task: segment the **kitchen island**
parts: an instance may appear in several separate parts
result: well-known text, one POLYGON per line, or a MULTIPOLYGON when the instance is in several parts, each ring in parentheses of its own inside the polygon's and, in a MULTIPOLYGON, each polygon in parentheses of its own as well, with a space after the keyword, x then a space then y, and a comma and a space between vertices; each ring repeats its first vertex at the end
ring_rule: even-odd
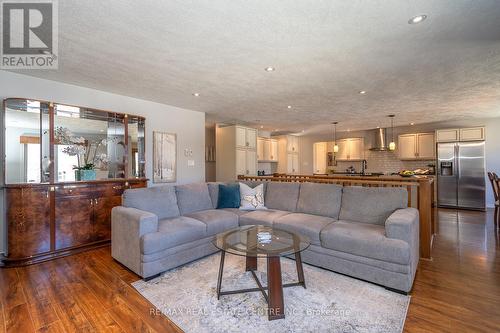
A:
POLYGON ((418 208, 420 217, 420 255, 422 259, 432 259, 431 253, 433 236, 435 228, 432 210, 432 206, 434 193, 433 189, 434 177, 425 175, 419 176, 404 177, 399 175, 383 175, 371 176, 355 174, 353 175, 337 174, 327 175, 301 175, 275 174, 272 176, 238 176, 238 180, 265 181, 292 182, 310 182, 336 184, 347 186, 391 187, 405 187, 408 192, 408 206, 418 208))

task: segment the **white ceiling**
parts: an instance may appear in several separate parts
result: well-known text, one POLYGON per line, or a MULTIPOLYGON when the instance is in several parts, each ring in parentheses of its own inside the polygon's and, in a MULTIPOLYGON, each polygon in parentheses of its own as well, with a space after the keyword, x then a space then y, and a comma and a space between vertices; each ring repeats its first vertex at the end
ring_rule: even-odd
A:
POLYGON ((313 132, 324 132, 334 120, 339 121, 339 130, 357 130, 389 125, 386 115, 396 113, 396 124, 421 123, 475 117, 500 117, 500 0, 386 0, 382 1, 342 0, 303 1, 299 0, 266 1, 230 0, 179 1, 59 0, 59 71, 25 71, 21 73, 103 90, 205 112, 211 121, 241 122, 272 129, 313 132), (418 14, 428 14, 428 19, 420 24, 410 26, 407 19, 418 14), (277 67, 275 72, 265 72, 267 66, 277 67), (367 90, 367 95, 359 95, 359 90, 367 90), (191 96, 193 92, 200 92, 200 97, 191 96))

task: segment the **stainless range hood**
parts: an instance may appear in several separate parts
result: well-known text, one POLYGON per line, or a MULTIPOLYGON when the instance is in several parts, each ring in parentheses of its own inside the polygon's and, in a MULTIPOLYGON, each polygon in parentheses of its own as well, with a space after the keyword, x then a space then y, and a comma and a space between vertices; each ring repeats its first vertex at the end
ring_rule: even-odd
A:
POLYGON ((386 137, 386 129, 382 128, 378 128, 373 131, 374 135, 374 144, 370 150, 373 151, 386 151, 388 150, 386 137))

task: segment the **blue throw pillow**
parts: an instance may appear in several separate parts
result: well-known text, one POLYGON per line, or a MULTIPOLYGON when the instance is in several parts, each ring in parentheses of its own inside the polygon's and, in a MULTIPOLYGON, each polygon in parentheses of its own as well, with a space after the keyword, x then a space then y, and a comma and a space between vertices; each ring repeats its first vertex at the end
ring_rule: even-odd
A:
POLYGON ((239 183, 233 184, 219 184, 219 188, 218 199, 217 209, 226 208, 240 208, 240 196, 239 183))

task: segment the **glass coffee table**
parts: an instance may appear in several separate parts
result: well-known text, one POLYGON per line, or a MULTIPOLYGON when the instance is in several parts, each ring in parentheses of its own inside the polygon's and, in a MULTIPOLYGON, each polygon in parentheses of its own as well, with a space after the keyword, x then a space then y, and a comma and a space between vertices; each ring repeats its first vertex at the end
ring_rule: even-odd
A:
POLYGON ((269 320, 280 319, 285 317, 284 301, 283 296, 283 287, 301 286, 306 288, 301 257, 301 252, 308 248, 310 244, 309 239, 299 234, 267 226, 259 225, 249 225, 233 229, 217 235, 213 243, 217 248, 221 250, 221 258, 218 277, 217 288, 217 298, 220 299, 220 296, 240 293, 255 292, 260 291, 268 304, 268 316, 269 320), (257 284, 257 288, 253 288, 227 291, 222 291, 221 288, 225 257, 226 253, 242 256, 246 257, 246 271, 250 271, 257 284), (280 257, 294 255, 295 257, 298 278, 298 282, 283 284, 281 272, 280 257), (263 286, 256 274, 258 258, 267 258, 267 276, 268 286, 263 286))

